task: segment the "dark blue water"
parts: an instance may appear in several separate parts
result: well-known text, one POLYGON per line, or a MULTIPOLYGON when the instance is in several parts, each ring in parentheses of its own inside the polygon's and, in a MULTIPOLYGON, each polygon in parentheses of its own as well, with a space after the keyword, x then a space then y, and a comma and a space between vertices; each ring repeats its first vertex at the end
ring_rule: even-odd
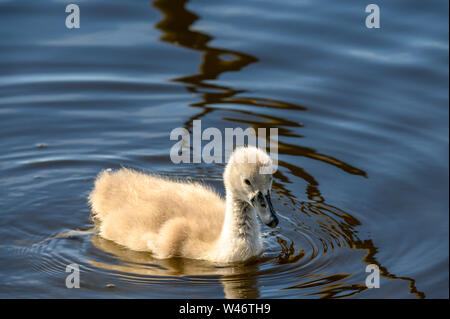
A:
POLYGON ((449 155, 448 88, 449 84, 448 1, 380 1, 381 29, 367 29, 364 22, 366 3, 359 1, 202 1, 198 0, 118 1, 77 1, 81 11, 81 29, 65 28, 65 6, 73 1, 0 1, 0 297, 78 297, 199 298, 221 297, 258 298, 449 298, 449 155), (274 181, 274 204, 280 215, 280 226, 274 231, 264 228, 265 255, 256 262, 216 268, 199 261, 178 259, 158 260, 148 254, 129 251, 95 235, 86 198, 100 169, 125 166, 166 175, 204 181, 223 193, 222 176, 223 164, 173 164, 170 160, 170 131, 177 127, 191 128, 193 120, 201 119, 203 128, 279 128, 279 168, 274 181), (75 262, 81 266, 81 289, 66 289, 66 266, 75 262), (375 264, 380 268, 380 288, 366 289, 366 265, 375 264))

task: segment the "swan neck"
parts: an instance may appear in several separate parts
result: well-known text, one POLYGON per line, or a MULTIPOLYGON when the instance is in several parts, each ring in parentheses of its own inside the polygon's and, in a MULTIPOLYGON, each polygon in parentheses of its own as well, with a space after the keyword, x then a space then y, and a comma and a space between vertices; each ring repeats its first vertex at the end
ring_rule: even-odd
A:
POLYGON ((259 225, 256 218, 256 215, 253 209, 247 202, 234 198, 232 194, 227 193, 226 200, 226 211, 225 220, 222 233, 227 237, 238 238, 246 240, 250 240, 255 239, 259 234, 259 225))
POLYGON ((241 261, 246 260, 261 253, 262 249, 262 243, 260 230, 255 211, 247 202, 234 198, 232 193, 227 190, 226 201, 226 212, 221 234, 215 246, 213 254, 215 259, 226 262, 241 261))

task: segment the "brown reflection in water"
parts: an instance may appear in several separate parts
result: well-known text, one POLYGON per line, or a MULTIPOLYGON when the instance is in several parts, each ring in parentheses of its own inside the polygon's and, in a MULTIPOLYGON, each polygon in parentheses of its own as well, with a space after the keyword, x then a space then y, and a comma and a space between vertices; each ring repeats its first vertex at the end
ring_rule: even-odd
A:
POLYGON ((108 270, 122 273, 122 277, 130 279, 137 278, 142 281, 150 283, 154 280, 167 280, 167 283, 175 277, 183 277, 185 280, 207 284, 212 284, 218 279, 222 285, 224 293, 226 298, 259 298, 259 291, 257 285, 257 276, 249 275, 258 272, 258 265, 255 261, 251 261, 244 263, 238 263, 224 267, 218 267, 214 264, 203 261, 183 258, 157 259, 152 257, 151 253, 133 251, 125 248, 111 241, 104 239, 98 235, 94 235, 91 240, 95 247, 107 253, 114 255, 120 260, 120 264, 114 264, 101 262, 93 260, 88 260, 88 263, 95 267, 108 270), (173 278, 166 278, 170 276, 173 278))
MULTIPOLYGON (((390 279, 399 280, 403 280, 409 282, 409 293, 414 294, 421 299, 425 298, 425 293, 418 290, 414 279, 407 277, 397 276, 389 272, 375 257, 378 250, 371 239, 361 240, 352 229, 361 224, 355 217, 336 207, 325 203, 325 201, 317 187, 310 185, 307 189, 308 198, 313 203, 303 203, 303 206, 309 206, 309 210, 301 210, 307 215, 311 217, 310 213, 319 214, 326 218, 328 223, 334 232, 338 233, 339 237, 344 239, 349 248, 366 251, 367 255, 363 258, 363 262, 367 264, 374 264, 378 266, 380 271, 380 276, 390 279)), ((335 282, 339 281, 351 275, 349 274, 337 274, 292 286, 285 289, 299 289, 309 287, 319 287, 320 292, 311 295, 320 295, 324 298, 337 298, 350 297, 369 288, 364 285, 359 284, 341 285, 344 283, 323 285, 324 281, 335 282)))
MULTIPOLYGON (((203 56, 198 73, 174 79, 171 81, 183 83, 188 91, 198 94, 202 101, 189 105, 200 108, 200 112, 183 123, 186 129, 191 129, 192 121, 202 118, 208 114, 221 109, 218 105, 227 104, 254 106, 263 109, 267 108, 289 110, 293 112, 306 111, 306 107, 278 100, 241 95, 247 91, 210 83, 226 72, 236 72, 253 63, 258 62, 257 58, 251 55, 223 48, 212 47, 207 44, 214 38, 207 34, 189 29, 199 17, 184 7, 189 0, 156 0, 150 4, 155 7, 162 13, 163 17, 155 26, 162 32, 160 40, 174 45, 201 52, 203 56)), ((368 251, 363 261, 368 264, 378 264, 381 275, 387 278, 405 280, 410 282, 410 292, 421 298, 425 297, 424 292, 419 292, 415 286, 415 280, 407 277, 399 277, 392 274, 375 259, 377 249, 371 240, 360 240, 352 229, 361 223, 348 213, 326 203, 318 188, 319 184, 313 176, 300 167, 280 160, 279 165, 289 170, 290 174, 308 182, 307 192, 310 203, 303 203, 299 206, 309 207, 301 211, 307 215, 320 213, 329 227, 330 235, 340 236, 347 243, 348 247, 368 251)), ((238 109, 226 109, 231 113, 255 116, 260 120, 253 120, 228 117, 224 120, 245 124, 255 129, 262 128, 278 127, 279 137, 302 137, 292 132, 291 128, 300 128, 301 124, 279 117, 238 109)), ((319 153, 311 148, 279 141, 279 154, 306 157, 332 165, 348 173, 366 177, 366 172, 331 156, 319 153)), ((315 285, 322 286, 323 291, 319 292, 323 297, 351 296, 368 288, 362 285, 350 285, 334 284, 334 282, 344 280, 348 275, 342 273, 293 286, 286 289, 310 287, 315 285), (323 287, 324 281, 328 283, 323 287)), ((234 281, 229 269, 221 273, 229 279, 222 280, 226 294, 242 297, 257 297, 256 281, 255 277, 241 276, 234 281)), ((159 260, 154 262, 166 268, 165 276, 168 268, 175 275, 190 273, 201 274, 204 270, 200 264, 159 260)), ((283 185, 290 182, 289 178, 278 170, 275 176, 280 183, 273 183, 278 192, 289 198, 294 206, 298 206, 294 195, 283 185)), ((278 259, 280 263, 297 261, 303 257, 302 251, 296 255, 292 244, 280 242, 283 251, 278 259)), ((94 237, 94 244, 107 251, 113 249, 94 237)), ((244 273, 249 274, 251 269, 242 269, 232 268, 231 272, 244 273)), ((114 255, 121 254, 121 250, 114 249, 114 255)), ((211 267, 206 272, 211 275, 211 267)), ((120 258, 127 258, 122 254, 120 258)), ((154 269, 150 271, 155 274, 154 269)))
MULTIPOLYGON (((247 91, 234 89, 223 85, 216 85, 206 81, 214 80, 224 73, 237 71, 259 60, 255 56, 223 48, 217 48, 207 45, 214 38, 209 35, 189 29, 199 17, 184 7, 189 0, 157 0, 152 3, 163 15, 163 19, 155 25, 162 33, 161 40, 174 45, 201 52, 203 56, 198 74, 172 79, 172 81, 184 83, 187 90, 198 94, 202 101, 189 105, 201 108, 201 112, 190 118, 184 124, 186 129, 190 129, 193 121, 201 118, 215 110, 220 110, 220 108, 212 105, 230 104, 254 106, 264 108, 279 109, 297 111, 307 111, 306 107, 274 99, 251 97, 235 96, 247 91)), ((224 118, 237 123, 241 122, 255 129, 277 127, 279 137, 302 137, 291 132, 290 127, 303 127, 299 123, 290 121, 283 118, 237 109, 227 111, 260 117, 259 121, 244 120, 235 118, 224 118)), ((289 155, 306 157, 325 162, 352 174, 366 176, 366 172, 330 156, 322 154, 311 148, 280 142, 278 143, 279 153, 289 155)), ((310 182, 316 183, 310 174, 304 173, 301 175, 307 177, 310 182)))
POLYGON ((359 284, 355 284, 345 285, 345 282, 342 281, 351 275, 349 274, 337 274, 323 277, 309 281, 301 283, 286 289, 302 289, 317 288, 324 291, 308 294, 309 295, 320 295, 324 298, 341 298, 350 297, 367 289, 368 289, 365 285, 359 284))

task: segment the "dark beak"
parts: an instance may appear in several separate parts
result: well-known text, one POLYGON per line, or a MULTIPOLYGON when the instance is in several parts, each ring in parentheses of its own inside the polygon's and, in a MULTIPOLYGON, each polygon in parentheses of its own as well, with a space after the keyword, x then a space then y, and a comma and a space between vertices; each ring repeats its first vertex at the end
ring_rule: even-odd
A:
POLYGON ((264 195, 259 191, 256 196, 252 198, 251 202, 263 223, 268 226, 272 228, 276 227, 278 225, 279 221, 277 217, 271 201, 270 194, 264 195))
POLYGON ((274 228, 278 225, 279 221, 276 215, 276 213, 274 209, 272 204, 270 195, 269 194, 265 196, 266 201, 269 207, 270 212, 272 216, 272 221, 268 224, 266 225, 272 228, 274 228))

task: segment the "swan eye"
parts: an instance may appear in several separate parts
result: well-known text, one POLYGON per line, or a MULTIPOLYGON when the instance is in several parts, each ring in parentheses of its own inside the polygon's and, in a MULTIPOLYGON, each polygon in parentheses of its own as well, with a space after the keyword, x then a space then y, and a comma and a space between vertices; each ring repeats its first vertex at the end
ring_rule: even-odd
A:
POLYGON ((247 179, 244 180, 245 184, 246 184, 250 186, 251 184, 249 180, 247 179))

